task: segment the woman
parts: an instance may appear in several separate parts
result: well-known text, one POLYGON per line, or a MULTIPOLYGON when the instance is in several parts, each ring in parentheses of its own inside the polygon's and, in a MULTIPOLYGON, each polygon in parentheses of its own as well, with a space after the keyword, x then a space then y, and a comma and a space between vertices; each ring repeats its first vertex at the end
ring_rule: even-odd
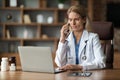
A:
POLYGON ((94 33, 89 32, 85 29, 86 21, 86 11, 84 7, 80 6, 72 6, 68 9, 67 13, 68 17, 68 23, 64 25, 63 26, 61 29, 61 34, 60 39, 56 53, 55 61, 57 65, 60 69, 67 70, 85 70, 96 69, 100 69, 105 67, 105 57, 103 52, 102 49, 99 39, 98 35, 94 33), (69 25, 71 29, 69 34, 69 29, 69 25), (66 32, 67 30, 67 34, 66 32))

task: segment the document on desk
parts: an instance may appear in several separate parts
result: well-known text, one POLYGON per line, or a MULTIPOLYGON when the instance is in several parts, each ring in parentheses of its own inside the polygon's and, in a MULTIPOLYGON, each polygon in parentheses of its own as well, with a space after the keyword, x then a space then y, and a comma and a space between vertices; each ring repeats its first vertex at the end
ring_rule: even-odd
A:
POLYGON ((70 72, 69 71, 68 76, 79 76, 84 77, 88 77, 92 75, 92 72, 70 72))

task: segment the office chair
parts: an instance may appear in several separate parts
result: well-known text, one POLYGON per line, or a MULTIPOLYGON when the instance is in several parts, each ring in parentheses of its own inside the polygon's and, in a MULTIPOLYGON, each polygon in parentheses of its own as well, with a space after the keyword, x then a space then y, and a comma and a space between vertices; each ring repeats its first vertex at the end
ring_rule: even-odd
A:
POLYGON ((106 56, 106 69, 112 69, 113 67, 114 53, 114 49, 113 42, 114 32, 112 22, 102 22, 96 21, 98 22, 93 22, 91 23, 91 27, 93 31, 94 32, 98 34, 102 45, 102 47, 106 56))

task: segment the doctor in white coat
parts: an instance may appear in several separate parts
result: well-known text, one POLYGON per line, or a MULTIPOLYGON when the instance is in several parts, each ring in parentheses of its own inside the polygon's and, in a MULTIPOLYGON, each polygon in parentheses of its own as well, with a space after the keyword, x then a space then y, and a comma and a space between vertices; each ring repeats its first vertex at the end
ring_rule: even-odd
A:
POLYGON ((60 69, 67 70, 83 70, 100 69, 105 68, 105 56, 102 49, 99 39, 99 36, 97 34, 89 32, 85 29, 86 21, 86 11, 84 7, 80 6, 72 6, 68 9, 67 13, 68 17, 68 23, 62 26, 60 33, 61 33, 60 39, 56 53, 55 61, 57 65, 60 69), (69 25, 71 29, 70 31, 69 29, 69 25))

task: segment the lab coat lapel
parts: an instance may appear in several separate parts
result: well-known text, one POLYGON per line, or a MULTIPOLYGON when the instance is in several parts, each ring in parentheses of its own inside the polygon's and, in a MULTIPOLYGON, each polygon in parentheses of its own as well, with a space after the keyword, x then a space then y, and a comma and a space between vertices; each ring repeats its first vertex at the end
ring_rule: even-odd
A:
POLYGON ((67 40, 69 41, 69 43, 70 49, 72 54, 70 55, 74 56, 76 55, 72 53, 75 53, 75 46, 74 42, 73 33, 71 32, 67 40))
POLYGON ((79 55, 81 54, 86 44, 86 41, 88 41, 88 31, 84 30, 81 38, 79 51, 80 54, 79 55))

